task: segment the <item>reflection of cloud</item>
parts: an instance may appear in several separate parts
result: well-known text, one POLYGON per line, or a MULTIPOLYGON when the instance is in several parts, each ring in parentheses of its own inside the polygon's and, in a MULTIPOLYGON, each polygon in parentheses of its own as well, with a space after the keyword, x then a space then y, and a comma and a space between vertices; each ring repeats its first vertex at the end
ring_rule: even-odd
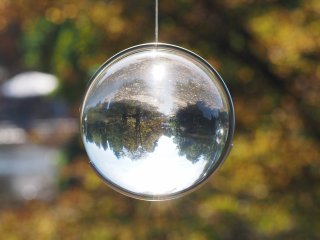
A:
POLYGON ((105 151, 101 148, 97 147, 94 143, 85 142, 85 144, 91 160, 94 165, 100 173, 100 174, 114 183, 124 188, 139 194, 163 195, 176 193, 189 187, 199 180, 205 170, 206 161, 201 157, 198 162, 193 163, 184 156, 180 156, 176 145, 173 141, 173 137, 161 136, 153 153, 148 153, 141 159, 133 161, 126 156, 119 159, 115 156, 112 150, 108 149, 105 151))

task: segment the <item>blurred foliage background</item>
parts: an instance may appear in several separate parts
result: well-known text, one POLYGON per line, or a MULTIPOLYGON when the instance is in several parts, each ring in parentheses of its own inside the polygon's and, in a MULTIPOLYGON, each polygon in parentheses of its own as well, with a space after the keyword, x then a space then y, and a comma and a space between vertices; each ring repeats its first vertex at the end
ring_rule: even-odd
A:
MULTIPOLYGON (((228 159, 207 184, 191 194, 180 199, 166 202, 146 202, 130 199, 115 192, 103 184, 89 167, 88 160, 78 135, 62 146, 64 155, 57 179, 58 192, 51 201, 32 200, 16 203, 2 204, 0 214, 0 235, 2 239, 191 239, 195 240, 212 239, 320 239, 320 79, 320 0, 224 0, 160 0, 159 11, 159 41, 183 46, 197 53, 209 61, 220 73, 229 87, 234 100, 237 122, 233 149, 228 159)), ((83 94, 91 75, 108 58, 119 51, 134 45, 154 41, 154 1, 146 0, 135 1, 115 0, 0 0, 0 64, 9 77, 26 70, 34 70, 55 74, 59 79, 60 87, 55 94, 68 103, 68 115, 77 119, 83 94)))

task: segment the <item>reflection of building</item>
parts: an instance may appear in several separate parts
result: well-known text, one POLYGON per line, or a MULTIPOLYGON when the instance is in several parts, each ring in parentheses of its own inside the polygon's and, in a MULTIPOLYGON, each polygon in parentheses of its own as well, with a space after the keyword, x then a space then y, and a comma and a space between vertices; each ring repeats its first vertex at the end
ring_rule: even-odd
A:
MULTIPOLYGON (((78 127, 75 119, 68 118, 67 113, 67 105, 61 100, 52 97, 42 96, 50 92, 42 92, 35 88, 39 92, 32 92, 32 88, 27 89, 29 92, 24 91, 24 95, 18 94, 15 95, 15 88, 11 89, 10 95, 5 92, 4 86, 9 86, 4 84, 2 87, 2 96, 0 96, 0 202, 8 202, 35 199, 50 200, 54 195, 56 191, 56 181, 58 169, 58 158, 60 155, 59 147, 66 143, 77 131, 78 127)), ((36 76, 45 76, 40 74, 36 76)))

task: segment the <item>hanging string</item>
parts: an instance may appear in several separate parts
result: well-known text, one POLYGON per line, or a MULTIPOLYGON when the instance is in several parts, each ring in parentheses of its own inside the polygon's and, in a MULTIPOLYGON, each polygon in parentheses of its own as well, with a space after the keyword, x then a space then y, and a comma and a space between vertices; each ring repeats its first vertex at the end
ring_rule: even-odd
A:
POLYGON ((158 43, 158 0, 155 0, 155 42, 158 43))

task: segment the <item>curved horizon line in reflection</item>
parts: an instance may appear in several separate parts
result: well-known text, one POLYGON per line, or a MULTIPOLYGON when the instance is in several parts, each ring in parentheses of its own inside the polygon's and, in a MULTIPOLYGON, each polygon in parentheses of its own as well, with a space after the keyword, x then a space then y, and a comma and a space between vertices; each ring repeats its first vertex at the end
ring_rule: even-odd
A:
POLYGON ((147 152, 152 152, 156 146, 159 138, 163 135, 170 137, 174 136, 174 141, 178 148, 180 154, 186 156, 189 161, 196 162, 201 156, 211 160, 213 153, 219 149, 219 145, 224 142, 227 134, 217 119, 227 117, 225 113, 210 109, 200 103, 179 110, 175 117, 167 117, 156 111, 151 106, 143 105, 143 107, 136 104, 118 103, 112 106, 107 112, 104 105, 93 109, 85 115, 83 129, 86 141, 93 142, 98 146, 105 150, 110 148, 119 159, 122 155, 131 156, 133 160, 138 160, 147 152))

